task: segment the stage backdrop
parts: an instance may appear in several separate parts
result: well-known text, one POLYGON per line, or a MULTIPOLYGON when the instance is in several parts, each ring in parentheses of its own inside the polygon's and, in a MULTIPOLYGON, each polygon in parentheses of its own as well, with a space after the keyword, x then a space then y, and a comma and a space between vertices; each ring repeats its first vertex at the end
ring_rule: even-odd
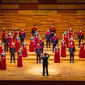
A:
MULTIPOLYGON (((0 9, 0 29, 4 24, 8 30, 13 30, 13 27, 16 25, 19 29, 24 28, 27 33, 27 38, 29 38, 30 37, 31 29, 34 23, 35 25, 36 23, 36 27, 37 27, 39 32, 44 39, 44 34, 46 31, 46 30, 50 29, 51 25, 54 24, 56 28, 57 32, 55 33, 59 36, 62 36, 62 34, 65 30, 69 30, 68 29, 71 25, 74 30, 75 34, 75 38, 77 38, 77 34, 80 29, 85 33, 85 4, 84 4, 85 2, 80 2, 76 3, 77 0, 71 0, 74 2, 71 2, 67 0, 67 2, 63 2, 64 0, 57 0, 56 4, 54 1, 52 4, 47 2, 45 3, 41 0, 41 2, 38 1, 40 0, 30 0, 30 2, 26 2, 28 3, 25 2, 29 0, 21 0, 18 2, 15 1, 19 1, 17 0, 14 1, 16 2, 13 2, 8 0, 4 1, 6 0, 1 0, 0 9), (62 1, 60 2, 58 1, 62 1), (34 1, 36 2, 33 2, 34 1)), ((52 0, 48 1, 51 2, 51 1, 52 0)))

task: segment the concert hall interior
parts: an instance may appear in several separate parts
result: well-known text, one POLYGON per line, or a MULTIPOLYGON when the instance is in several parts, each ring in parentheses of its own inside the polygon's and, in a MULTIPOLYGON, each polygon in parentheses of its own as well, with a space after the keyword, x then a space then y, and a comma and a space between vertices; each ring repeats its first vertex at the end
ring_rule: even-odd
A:
POLYGON ((85 81, 85 36, 84 38, 85 32, 85 0, 0 0, 0 80, 50 80, 48 81, 57 80, 61 81, 59 80, 70 81, 68 80, 77 81, 85 81), (44 63, 44 57, 48 57, 48 65, 46 62, 46 66, 48 66, 48 70, 47 76, 43 75, 44 64, 46 61, 44 63), (49 39, 50 45, 50 49, 47 45, 47 39, 49 34, 50 38, 50 41, 49 39), (37 54, 40 58, 41 60, 38 64, 37 59, 37 55, 36 57, 37 54), (16 32, 14 35, 15 30, 19 33, 15 36, 16 32), (67 40, 64 40, 65 36, 67 36, 67 40), (40 52, 41 50, 40 56, 39 56, 37 52, 40 52), (6 48, 8 44, 8 50, 7 52, 6 48), (34 32, 34 31, 36 27, 37 32, 34 32), (24 40, 20 37, 22 37, 25 36, 24 40), (55 38, 56 40, 56 47, 55 44, 55 38), (70 32, 74 33, 70 35, 70 32), (17 51, 15 52, 14 47, 17 51), (55 45, 54 50, 53 49, 53 45, 54 47, 55 45), (13 58, 13 61, 10 59, 13 58), (36 40, 38 37, 38 41, 36 40), (14 53, 13 55, 12 52, 14 52, 14 53), (12 33, 12 34, 9 33, 13 32, 12 33), (44 45, 42 43, 43 41, 44 45), (53 31, 56 30, 55 32, 53 31), (57 41, 58 38, 58 43, 57 41), (75 47, 75 52, 74 50, 75 47))

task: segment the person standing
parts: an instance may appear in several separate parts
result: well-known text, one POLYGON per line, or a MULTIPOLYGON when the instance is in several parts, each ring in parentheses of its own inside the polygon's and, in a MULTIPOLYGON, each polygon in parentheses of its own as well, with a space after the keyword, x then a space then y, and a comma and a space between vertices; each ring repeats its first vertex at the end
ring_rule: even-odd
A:
POLYGON ((6 52, 5 54, 4 49, 1 54, 1 70, 6 70, 6 52))
POLYGON ((36 34, 37 29, 35 25, 33 25, 33 27, 31 31, 32 36, 34 37, 35 32, 36 34))
POLYGON ((80 47, 80 44, 81 40, 85 39, 84 38, 84 35, 82 31, 80 30, 78 34, 78 37, 79 43, 78 47, 80 47))
POLYGON ((56 29, 53 24, 51 28, 50 27, 51 38, 55 35, 53 34, 56 34, 56 29))
POLYGON ((85 58, 84 53, 85 52, 84 49, 84 44, 82 40, 80 43, 80 45, 79 56, 79 58, 85 58))
POLYGON ((29 51, 32 52, 34 52, 35 46, 35 40, 33 36, 31 36, 30 39, 29 51))
POLYGON ((66 44, 64 38, 63 39, 61 42, 61 57, 66 57, 66 44))
POLYGON ((46 53, 42 54, 41 58, 43 67, 43 76, 45 76, 45 72, 47 76, 49 76, 48 71, 48 64, 49 66, 48 60, 50 56, 49 55, 49 54, 45 52, 46 53), (45 71, 46 69, 46 73, 45 71))
POLYGON ((54 53, 54 49, 57 44, 58 46, 58 38, 55 33, 51 40, 53 45, 53 51, 54 53))
POLYGON ((17 65, 17 67, 22 67, 23 66, 22 61, 22 48, 23 47, 19 48, 18 53, 17 65))
POLYGON ((43 53, 44 46, 44 42, 41 37, 39 40, 39 43, 41 47, 42 53, 43 53))
POLYGON ((48 29, 45 36, 46 42, 46 48, 50 47, 49 48, 50 48, 51 35, 49 30, 48 29))
POLYGON ((74 36, 74 32, 72 28, 70 26, 70 29, 68 31, 68 39, 72 38, 70 37, 73 36, 74 36))
POLYGON ((22 44, 23 48, 22 46, 23 49, 22 50, 23 57, 28 57, 27 46, 26 48, 26 43, 25 40, 22 44))
POLYGON ((3 26, 2 31, 2 42, 4 42, 4 37, 6 33, 6 28, 7 27, 3 26))
POLYGON ((41 62, 41 61, 40 57, 42 52, 40 44, 38 43, 35 49, 36 57, 36 63, 38 63, 38 60, 40 64, 41 62))
POLYGON ((24 41, 26 37, 26 32, 25 34, 24 29, 22 29, 19 34, 20 39, 21 43, 21 46, 24 41))
POLYGON ((70 63, 74 63, 74 57, 75 47, 73 43, 71 42, 69 46, 70 58, 70 63))
POLYGON ((16 51, 17 53, 20 47, 20 39, 18 35, 17 34, 15 43, 16 51))
POLYGON ((10 63, 12 63, 12 57, 14 61, 14 63, 16 63, 15 60, 15 54, 16 50, 15 45, 13 42, 12 45, 10 48, 10 63))
POLYGON ((2 42, 0 42, 0 55, 2 52, 2 42))
POLYGON ((19 33, 18 30, 19 29, 15 26, 13 34, 13 41, 14 43, 15 39, 19 33))
POLYGON ((57 45, 54 49, 54 63, 60 63, 60 50, 58 46, 57 45))
POLYGON ((9 44, 8 42, 9 48, 10 48, 13 42, 13 36, 11 31, 8 32, 8 36, 9 44))
POLYGON ((8 47, 9 39, 7 34, 5 34, 4 39, 4 49, 7 53, 8 51, 8 47))

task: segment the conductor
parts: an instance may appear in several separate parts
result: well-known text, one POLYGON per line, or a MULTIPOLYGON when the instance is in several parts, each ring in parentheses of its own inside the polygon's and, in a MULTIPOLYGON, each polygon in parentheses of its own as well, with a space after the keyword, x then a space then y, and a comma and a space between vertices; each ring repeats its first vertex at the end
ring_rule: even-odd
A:
POLYGON ((46 75, 49 76, 48 71, 48 61, 49 57, 50 57, 48 53, 44 52, 46 53, 42 54, 41 59, 42 59, 43 71, 43 76, 45 76, 45 68, 46 70, 46 75))

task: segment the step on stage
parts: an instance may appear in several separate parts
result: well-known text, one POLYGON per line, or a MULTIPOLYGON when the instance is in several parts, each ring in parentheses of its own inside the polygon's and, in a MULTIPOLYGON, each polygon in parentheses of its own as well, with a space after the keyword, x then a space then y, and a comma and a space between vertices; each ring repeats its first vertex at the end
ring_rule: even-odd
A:
MULTIPOLYGON (((0 70, 0 80, 49 80, 51 81, 56 80, 61 81, 59 80, 68 81, 66 80, 71 81, 69 80, 78 81, 85 81, 85 59, 80 59, 78 56, 79 50, 78 45, 78 41, 75 41, 76 46, 76 50, 74 58, 74 63, 69 63, 69 57, 70 59, 68 49, 66 49, 67 56, 65 57, 67 58, 61 58, 61 59, 60 63, 54 63, 53 58, 54 60, 54 56, 53 56, 54 54, 52 52, 52 45, 50 49, 48 49, 44 48, 44 51, 49 53, 50 54, 49 63, 48 69, 49 73, 49 76, 42 76, 42 65, 41 63, 37 64, 36 63, 36 56, 34 52, 32 53, 28 51, 28 56, 29 57, 23 58, 23 67, 17 67, 17 63, 10 63, 10 56, 9 52, 5 54, 8 56, 6 56, 7 60, 7 70, 4 71, 0 70)), ((29 50, 29 42, 27 45, 28 50, 29 50)), ((17 60, 17 56, 16 54, 16 58, 17 60)))

